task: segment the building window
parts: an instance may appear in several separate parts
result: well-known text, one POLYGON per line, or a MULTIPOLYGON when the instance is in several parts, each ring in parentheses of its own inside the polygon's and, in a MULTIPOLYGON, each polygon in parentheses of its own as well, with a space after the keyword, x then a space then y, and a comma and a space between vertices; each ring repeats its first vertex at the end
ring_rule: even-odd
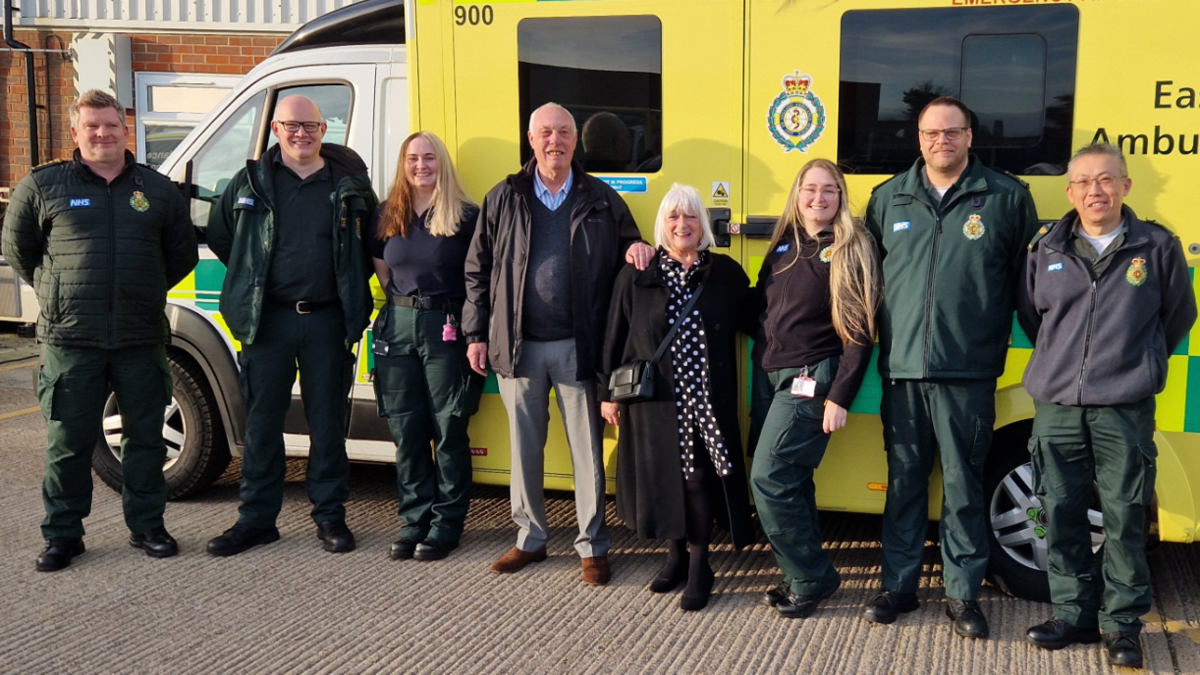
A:
POLYGON ((587 171, 596 173, 657 172, 662 165, 662 21, 652 16, 524 19, 518 26, 520 113, 519 143, 523 164, 533 156, 526 137, 530 113, 547 102, 557 102, 570 111, 576 122, 579 139, 574 155, 587 171))
POLYGON ((137 122, 136 126, 137 160, 157 169, 175 148, 207 113, 213 109, 233 88, 241 77, 217 75, 188 75, 135 72, 137 122))
POLYGON ((937 96, 958 96, 974 112, 972 151, 988 166, 1023 175, 1058 175, 1064 173, 1070 155, 1079 23, 1078 9, 1072 6, 1016 7, 1004 12, 951 8, 851 11, 843 15, 838 146, 838 161, 852 173, 895 174, 910 167, 919 154, 915 120, 922 107, 937 96))

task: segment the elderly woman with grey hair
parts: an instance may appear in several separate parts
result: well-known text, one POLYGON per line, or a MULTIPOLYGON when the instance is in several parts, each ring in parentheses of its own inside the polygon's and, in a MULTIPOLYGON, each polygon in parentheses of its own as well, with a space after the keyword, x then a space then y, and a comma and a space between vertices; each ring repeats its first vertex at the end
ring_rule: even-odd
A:
POLYGON ((745 470, 737 417, 737 332, 756 333, 759 310, 744 270, 733 259, 710 250, 714 235, 697 189, 675 184, 661 202, 655 228, 657 255, 643 272, 626 265, 615 282, 604 349, 604 366, 606 374, 636 360, 651 361, 666 339, 670 345, 654 364, 654 392, 643 400, 602 403, 602 414, 609 423, 619 426, 617 496, 617 514, 643 538, 667 540, 667 563, 650 584, 651 592, 664 593, 687 581, 680 607, 690 612, 706 606, 715 580, 708 556, 714 519, 728 524, 736 549, 752 543, 745 470), (679 320, 679 329, 670 337, 671 327, 679 320))

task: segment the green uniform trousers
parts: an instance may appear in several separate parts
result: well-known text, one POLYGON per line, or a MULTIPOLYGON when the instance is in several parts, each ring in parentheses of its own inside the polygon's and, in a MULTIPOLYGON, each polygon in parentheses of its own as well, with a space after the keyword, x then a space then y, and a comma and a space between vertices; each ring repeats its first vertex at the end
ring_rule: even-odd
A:
POLYGON ((1140 632, 1142 624, 1140 617, 1151 609, 1150 576, 1144 549, 1146 512, 1154 497, 1157 450, 1153 440, 1155 400, 1152 396, 1136 403, 1103 407, 1075 407, 1035 401, 1036 414, 1029 446, 1034 472, 1034 488, 1046 515, 1050 590, 1056 617, 1085 628, 1098 625, 1106 633, 1119 631, 1140 632), (1094 483, 1099 489, 1105 537, 1102 556, 1093 554, 1088 510, 1092 501, 1094 483))
POLYGON ((163 343, 155 345, 117 349, 76 348, 47 345, 38 378, 37 394, 48 425, 48 446, 42 492, 46 515, 41 527, 44 538, 84 536, 83 519, 90 514, 92 498, 91 458, 101 440, 103 411, 110 388, 115 395, 122 423, 119 429, 109 428, 105 432, 122 434, 121 459, 123 478, 122 500, 126 525, 135 535, 162 526, 168 488, 162 471, 167 452, 162 434, 165 410, 171 399, 172 383, 163 343))
POLYGON ((342 310, 338 305, 306 314, 268 304, 263 310, 254 343, 241 345, 239 378, 246 408, 246 425, 240 493, 239 522, 255 528, 273 527, 282 506, 286 466, 283 433, 298 369, 301 394, 310 440, 306 482, 314 522, 345 520, 349 467, 345 444, 348 398, 353 379, 354 356, 347 343, 342 310))
POLYGON ((989 559, 988 522, 982 479, 984 463, 990 449, 995 418, 995 379, 883 380, 881 411, 888 465, 888 483, 883 523, 883 588, 898 592, 911 593, 917 591, 928 520, 928 486, 935 455, 939 457, 944 481, 940 533, 945 593, 950 599, 977 600, 989 559))
POLYGON ((774 557, 793 593, 801 595, 816 595, 840 586, 841 579, 823 548, 819 526, 813 475, 827 449, 830 436, 823 431, 824 402, 837 369, 839 357, 832 357, 808 368, 808 376, 816 380, 816 397, 801 397, 790 394, 791 383, 802 371, 796 367, 768 373, 774 393, 751 464, 751 485, 761 524, 771 544, 774 557))
POLYGON ((425 310, 387 305, 381 311, 373 328, 374 384, 380 415, 386 418, 397 447, 396 458, 399 515, 403 522, 399 536, 456 544, 462 534, 469 505, 472 470, 468 431, 469 417, 477 411, 484 380, 469 367, 464 339, 448 342, 442 339, 447 316, 444 310, 425 310))

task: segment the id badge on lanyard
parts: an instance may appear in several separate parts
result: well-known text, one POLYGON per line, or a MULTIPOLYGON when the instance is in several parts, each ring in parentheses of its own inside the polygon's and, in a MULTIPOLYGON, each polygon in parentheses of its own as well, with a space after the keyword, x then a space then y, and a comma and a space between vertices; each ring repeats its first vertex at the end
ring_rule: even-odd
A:
POLYGON ((794 378, 791 387, 790 391, 793 396, 810 398, 815 396, 816 386, 816 380, 809 376, 808 366, 801 369, 800 375, 794 378))

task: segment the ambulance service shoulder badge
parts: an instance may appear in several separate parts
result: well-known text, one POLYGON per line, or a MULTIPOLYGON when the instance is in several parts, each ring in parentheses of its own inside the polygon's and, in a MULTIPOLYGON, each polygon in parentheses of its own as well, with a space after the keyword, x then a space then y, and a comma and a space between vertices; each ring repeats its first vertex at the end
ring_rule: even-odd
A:
POLYGON ((833 246, 831 245, 822 249, 819 254, 819 260, 823 263, 828 263, 832 260, 833 254, 833 246))
POLYGON ((977 240, 982 237, 985 232, 985 227, 979 214, 972 214, 963 227, 963 232, 966 237, 971 240, 977 240))
POLYGON ((151 204, 142 191, 134 191, 129 202, 131 207, 138 212, 146 212, 151 204))
POLYGON ((1148 276, 1146 265, 1146 261, 1141 257, 1135 257, 1132 261, 1126 273, 1126 280, 1135 287, 1143 285, 1148 276))
POLYGON ((767 120, 770 133, 776 142, 783 146, 785 153, 794 149, 805 153, 807 148, 821 138, 826 126, 826 111, 820 99, 812 89, 812 76, 797 71, 782 78, 783 90, 770 106, 767 120))

